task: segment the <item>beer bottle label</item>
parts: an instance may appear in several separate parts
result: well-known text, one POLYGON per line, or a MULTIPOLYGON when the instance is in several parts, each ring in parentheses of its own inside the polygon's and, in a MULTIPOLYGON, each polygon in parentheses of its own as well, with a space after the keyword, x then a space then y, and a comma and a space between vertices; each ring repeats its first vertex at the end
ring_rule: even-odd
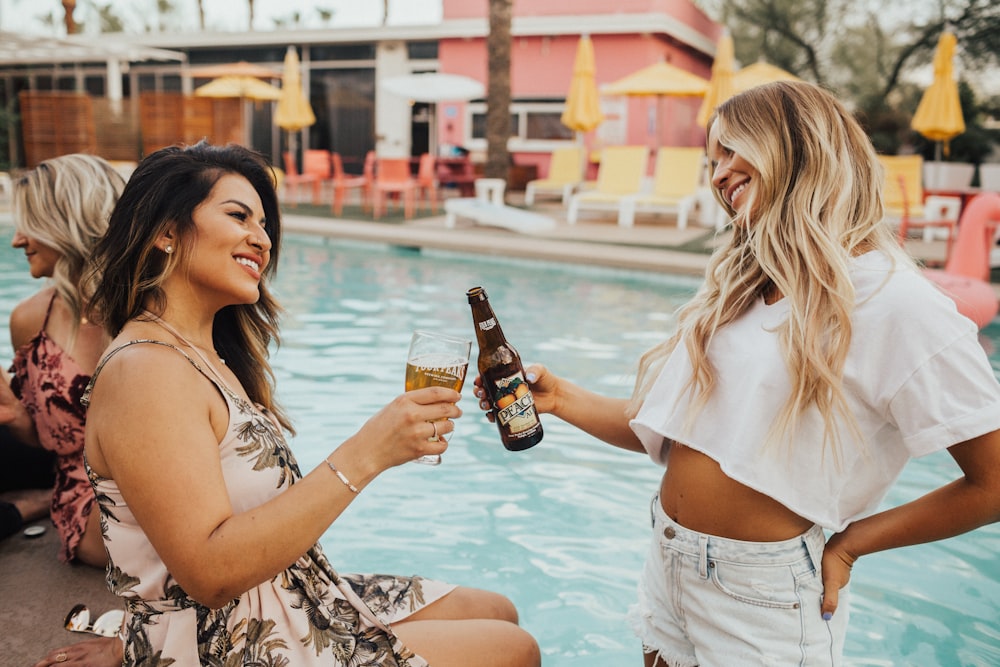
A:
POLYGON ((491 317, 478 323, 480 330, 484 331, 488 331, 492 329, 496 326, 496 319, 491 317))
POLYGON ((539 423, 529 387, 520 371, 511 376, 499 379, 494 383, 493 402, 497 409, 497 417, 499 424, 508 429, 511 434, 518 434, 533 428, 539 423))

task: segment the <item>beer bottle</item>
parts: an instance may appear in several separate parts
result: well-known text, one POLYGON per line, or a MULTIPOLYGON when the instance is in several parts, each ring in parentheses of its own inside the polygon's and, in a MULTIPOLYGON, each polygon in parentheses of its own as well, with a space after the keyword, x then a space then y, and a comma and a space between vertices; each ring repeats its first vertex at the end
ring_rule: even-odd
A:
POLYGON ((506 339, 491 307, 485 290, 481 287, 472 287, 467 293, 479 349, 478 368, 504 447, 511 451, 520 451, 530 448, 542 440, 543 430, 533 400, 519 355, 506 339))

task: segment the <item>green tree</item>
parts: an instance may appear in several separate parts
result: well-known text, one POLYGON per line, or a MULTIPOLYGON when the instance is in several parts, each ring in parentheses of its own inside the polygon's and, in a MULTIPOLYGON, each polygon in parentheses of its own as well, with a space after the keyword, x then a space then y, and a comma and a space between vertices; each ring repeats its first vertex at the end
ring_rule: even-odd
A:
POLYGON ((116 33, 125 31, 125 26, 124 22, 114 11, 111 4, 97 5, 99 25, 99 31, 102 33, 116 33))
POLYGON ((489 32, 487 38, 488 64, 487 105, 486 124, 487 155, 484 173, 485 177, 506 179, 510 162, 508 143, 511 129, 510 118, 511 97, 510 76, 512 0, 489 0, 489 32))
MULTIPOLYGON (((921 145, 908 126, 924 89, 908 81, 907 75, 917 68, 930 66, 940 34, 947 28, 955 32, 959 45, 956 61, 958 71, 975 71, 1000 64, 1000 4, 994 0, 935 0, 934 11, 930 16, 915 11, 893 12, 864 0, 703 0, 705 9, 733 33, 737 59, 747 65, 760 57, 803 78, 830 87, 855 109, 880 151, 893 153, 921 145)), ((978 131, 979 113, 967 118, 968 136, 978 142, 984 135, 978 131)), ((966 140, 955 140, 960 147, 966 140)))

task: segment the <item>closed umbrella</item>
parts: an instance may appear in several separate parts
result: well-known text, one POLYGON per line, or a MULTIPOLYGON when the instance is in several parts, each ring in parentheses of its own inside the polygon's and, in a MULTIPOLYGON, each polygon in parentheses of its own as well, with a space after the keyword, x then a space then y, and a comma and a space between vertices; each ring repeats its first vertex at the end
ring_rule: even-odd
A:
MULTIPOLYGON (((966 131, 957 86, 953 72, 953 60, 957 39, 952 31, 944 31, 939 39, 934 58, 934 79, 923 95, 911 122, 911 127, 929 140, 937 142, 944 142, 944 152, 947 157, 949 152, 948 140, 966 131)), ((940 157, 941 143, 937 144, 938 157, 940 157)))
POLYGON ((742 92, 756 86, 778 81, 799 81, 799 78, 783 69, 762 61, 758 61, 735 72, 732 79, 734 94, 742 92))
POLYGON ((288 138, 289 149, 295 156, 297 148, 295 144, 296 133, 306 127, 313 125, 316 121, 314 113, 309 102, 304 96, 301 83, 300 63, 297 52, 293 46, 288 46, 284 61, 281 92, 276 109, 274 119, 275 124, 289 133, 288 138))
POLYGON ((585 132, 595 129, 603 120, 595 78, 595 61, 592 41, 588 35, 582 35, 578 43, 570 86, 561 120, 565 126, 577 132, 585 132))
POLYGON ((709 80, 708 88, 695 121, 702 127, 706 127, 709 119, 716 108, 734 94, 733 78, 734 60, 734 46, 732 36, 726 30, 720 38, 712 68, 711 78, 709 80))

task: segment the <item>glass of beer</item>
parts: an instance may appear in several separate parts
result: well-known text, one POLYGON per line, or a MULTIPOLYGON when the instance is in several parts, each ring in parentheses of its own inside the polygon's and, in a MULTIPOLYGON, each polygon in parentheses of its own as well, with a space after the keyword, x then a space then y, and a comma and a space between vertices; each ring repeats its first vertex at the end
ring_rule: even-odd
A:
MULTIPOLYGON (((405 390, 409 391, 432 386, 445 386, 461 392, 467 370, 472 344, 471 340, 434 332, 418 330, 413 333, 407 358, 405 381, 405 390)), ((441 464, 441 455, 427 455, 415 459, 416 462, 431 465, 441 464)))

